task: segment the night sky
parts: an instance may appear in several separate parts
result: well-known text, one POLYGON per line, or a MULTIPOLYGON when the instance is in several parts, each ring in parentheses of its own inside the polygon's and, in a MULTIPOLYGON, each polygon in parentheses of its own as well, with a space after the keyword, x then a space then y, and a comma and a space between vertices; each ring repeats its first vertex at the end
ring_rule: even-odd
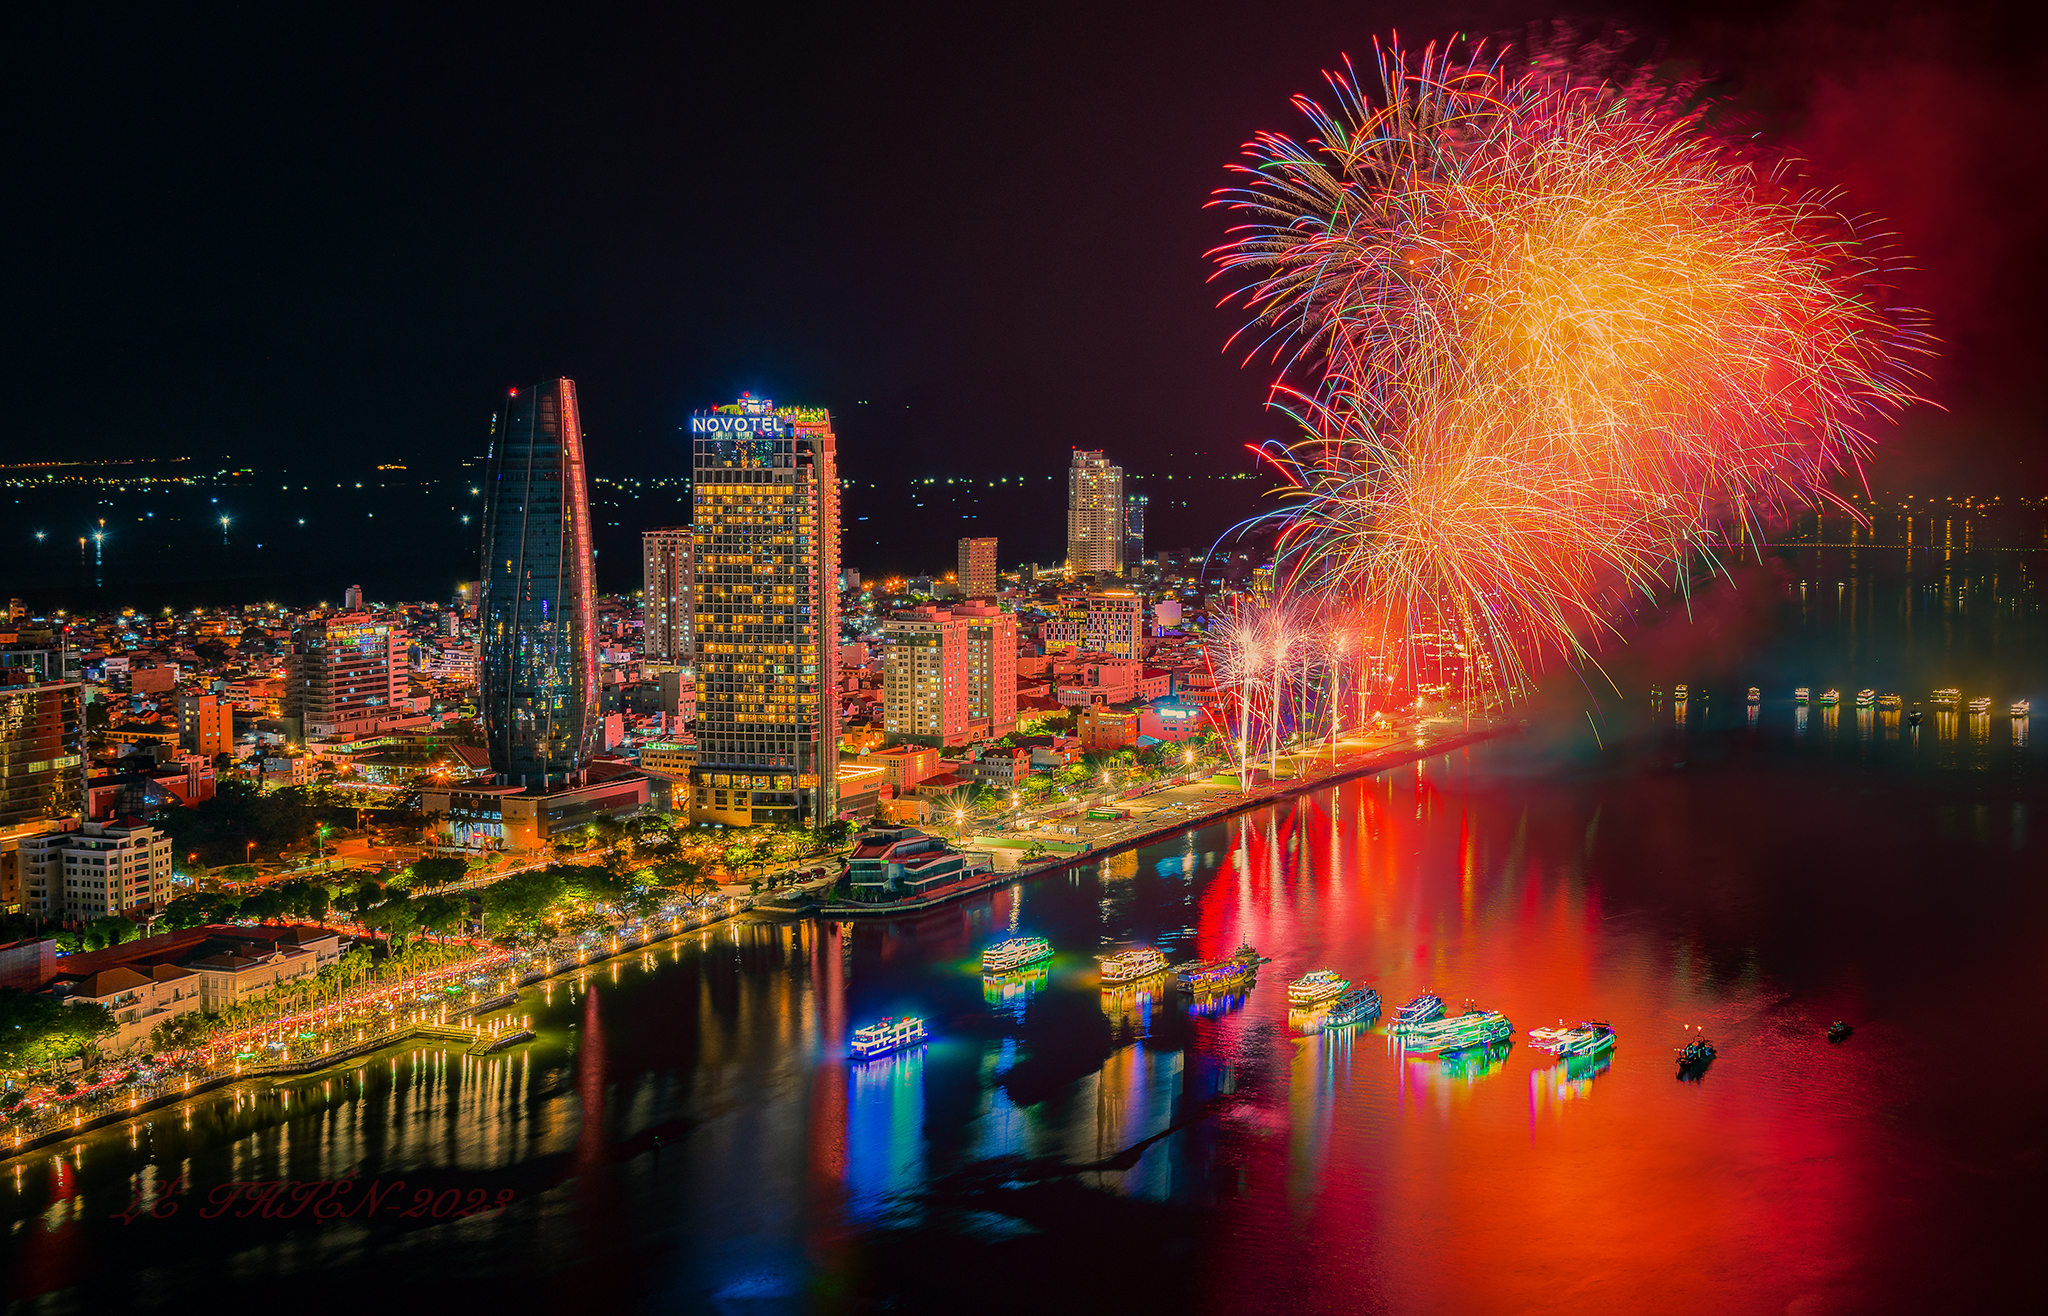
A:
MULTIPOLYGON (((747 389, 834 408, 849 475, 1054 473, 1071 446, 1102 446, 1139 472, 1244 470, 1242 442, 1282 431, 1260 411, 1268 375, 1221 353, 1231 327, 1203 263, 1224 222, 1200 207, 1243 140, 1261 126, 1296 130, 1288 95, 1320 90, 1319 70, 1394 27, 1412 44, 1457 31, 1509 34, 1559 11, 1523 4, 832 6, 816 12, 754 3, 662 7, 241 7, 172 18, 63 5, 15 33, 8 427, 0 459, 221 453, 249 463, 406 461, 433 470, 482 448, 489 413, 507 385, 565 373, 580 383, 595 472, 630 477, 683 470, 679 417, 747 389)), ((1909 417, 1872 474, 1878 491, 2048 490, 2041 384, 2045 127, 2037 6, 1743 5, 1581 9, 1582 28, 1618 22, 1722 78, 1765 125, 1894 227, 1919 266, 1904 299, 1929 307, 1945 347, 1924 407, 1909 417)))

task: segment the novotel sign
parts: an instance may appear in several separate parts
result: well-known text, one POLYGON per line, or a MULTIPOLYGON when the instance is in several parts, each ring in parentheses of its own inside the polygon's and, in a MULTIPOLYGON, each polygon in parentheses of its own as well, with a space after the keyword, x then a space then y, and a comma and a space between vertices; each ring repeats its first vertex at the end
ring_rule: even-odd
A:
POLYGON ((790 432, 789 417, 773 415, 714 415, 694 415, 690 417, 689 433, 693 435, 716 436, 762 435, 787 436, 790 432))

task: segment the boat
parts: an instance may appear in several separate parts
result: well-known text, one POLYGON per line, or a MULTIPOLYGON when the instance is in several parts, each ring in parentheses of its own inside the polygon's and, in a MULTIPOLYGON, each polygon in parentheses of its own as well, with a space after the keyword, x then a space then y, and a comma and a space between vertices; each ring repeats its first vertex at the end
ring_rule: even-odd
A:
POLYGON ((2013 702, 2010 706, 2010 716, 2017 718, 2030 716, 2030 699, 2023 698, 2013 702))
POLYGON ((1760 688, 1756 687, 1749 687, 1747 694, 1747 702, 1751 705, 1756 705, 1761 703, 1762 696, 1760 688))
POLYGON ((1882 711, 1898 712, 1902 707, 1902 697, 1895 693, 1885 693, 1877 697, 1877 706, 1882 711))
POLYGON ((1055 952, 1049 940, 1042 937, 1012 938, 989 947, 982 953, 981 966, 985 974, 1007 973, 1051 958, 1055 952))
POLYGON ((1468 1008, 1466 1012, 1410 1028, 1404 1034, 1404 1048, 1412 1052, 1447 1054, 1483 1047, 1513 1038, 1512 1024, 1502 1012, 1468 1008))
POLYGON ((1184 990, 1197 993, 1216 993, 1243 989, 1253 984, 1255 966, 1233 959, 1213 962, 1198 961, 1178 967, 1174 970, 1178 984, 1184 990))
POLYGON ((1837 1020, 1828 1027, 1827 1034, 1829 1042, 1840 1042, 1847 1039, 1854 1030, 1846 1022, 1837 1020))
POLYGON ((1968 709, 1973 715, 1988 714, 1992 702, 1988 695, 1971 700, 1968 705, 1968 709))
POLYGON ((1649 693, 1650 697, 1653 701, 1661 699, 1663 693, 1661 687, 1653 685, 1650 689, 1649 693))
POLYGON ((1930 702, 1937 707, 1955 708, 1960 700, 1960 691, 1956 688, 1944 688, 1933 691, 1930 697, 1930 702))
POLYGON ((1797 687, 1794 692, 1794 703, 1800 705, 1805 705, 1809 703, 1810 697, 1810 691, 1808 687, 1797 687))
POLYGON ((1706 1067, 1715 1057, 1717 1053, 1711 1041, 1701 1037, 1688 1043, 1679 1053, 1677 1059, 1678 1075, 1682 1077, 1702 1073, 1706 1067))
POLYGON ((855 1031, 851 1046, 853 1057, 864 1060, 921 1045, 929 1038, 922 1020, 918 1017, 906 1016, 901 1018, 889 1018, 855 1031))
POLYGON ((1305 1007, 1323 1004, 1343 996, 1350 986, 1349 981, 1341 977, 1334 970, 1318 969, 1288 984, 1288 999, 1290 1006, 1305 1007))
POLYGON ((1348 1026, 1355 1023, 1378 1016, 1381 1011, 1382 1003, 1378 992, 1370 987, 1348 991, 1331 1006, 1324 1020, 1324 1029, 1348 1026))
POLYGON ((1876 693, 1874 689, 1866 688, 1856 693, 1854 705, 1858 708, 1869 708, 1874 706, 1876 702, 1876 693))
POLYGON ((1840 694, 1838 690, 1832 688, 1823 692, 1819 701, 1823 707, 1830 707, 1839 705, 1840 694))
POLYGON ((1673 696, 1675 700, 1684 701, 1689 698, 1689 685, 1681 683, 1673 686, 1673 696))
POLYGON ((1445 1008, 1442 999, 1433 993, 1426 991, 1395 1011, 1395 1031, 1402 1031, 1425 1024, 1443 1017, 1445 1008))
POLYGON ((1231 957, 1231 961, 1245 965, 1255 971, 1257 967, 1271 961, 1271 957, 1263 956, 1246 940, 1241 943, 1231 957))
POLYGON ((1162 953, 1152 948, 1140 948, 1120 953, 1102 959, 1100 977, 1101 983, 1110 984, 1136 981, 1162 973, 1167 969, 1167 961, 1162 953))
POLYGON ((1924 714, 1917 706, 1909 712, 1907 716, 1909 724, 1916 727, 1922 724, 1924 714))
POLYGON ((1581 1021, 1568 1027, 1540 1028, 1528 1030, 1532 1045, 1561 1057, 1583 1057, 1597 1055, 1612 1050, 1616 1043, 1615 1031, 1609 1024, 1597 1021, 1581 1021))

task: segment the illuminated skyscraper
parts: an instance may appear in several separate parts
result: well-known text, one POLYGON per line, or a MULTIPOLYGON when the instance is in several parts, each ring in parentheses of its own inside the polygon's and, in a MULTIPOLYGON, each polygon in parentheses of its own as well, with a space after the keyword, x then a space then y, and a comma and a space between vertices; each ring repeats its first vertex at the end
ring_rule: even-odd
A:
POLYGON ((814 827, 837 819, 837 709, 833 689, 838 638, 839 491, 831 416, 824 408, 779 407, 744 394, 737 403, 691 414, 689 426, 693 449, 694 619, 697 766, 691 771, 692 819, 733 824, 796 823, 814 827))
POLYGON ((1131 494, 1125 498, 1123 566, 1126 571, 1132 571, 1138 568, 1144 559, 1145 520, 1149 502, 1148 496, 1143 494, 1131 494))
POLYGON ((959 538, 956 581, 963 597, 970 599, 992 597, 997 591, 997 539, 993 537, 959 538))
POLYGON ((576 783, 593 752, 598 728, 598 688, 594 634, 594 585, 586 474, 575 387, 567 378, 513 391, 501 421, 495 424, 485 474, 479 641, 480 704, 491 765, 510 785, 545 788, 576 783))
POLYGON ((692 611, 691 581, 693 557, 692 532, 688 527, 643 531, 643 626, 642 655, 649 661, 670 664, 685 664, 691 661, 690 623, 692 611))
POLYGON ((1097 572, 1115 573, 1121 570, 1124 547, 1124 518, 1123 471, 1107 461, 1104 452, 1074 449, 1070 465, 1067 570, 1075 575, 1097 572))

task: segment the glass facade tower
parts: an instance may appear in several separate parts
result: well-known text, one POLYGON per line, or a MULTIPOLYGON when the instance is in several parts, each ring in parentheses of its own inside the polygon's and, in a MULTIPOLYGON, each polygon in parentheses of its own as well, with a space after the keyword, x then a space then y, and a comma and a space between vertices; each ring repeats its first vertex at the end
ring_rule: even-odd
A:
POLYGON ((482 721, 493 769, 509 784, 541 789, 577 784, 594 750, 599 727, 591 532, 586 473, 575 387, 565 378, 514 391, 494 428, 485 473, 479 649, 482 721))

